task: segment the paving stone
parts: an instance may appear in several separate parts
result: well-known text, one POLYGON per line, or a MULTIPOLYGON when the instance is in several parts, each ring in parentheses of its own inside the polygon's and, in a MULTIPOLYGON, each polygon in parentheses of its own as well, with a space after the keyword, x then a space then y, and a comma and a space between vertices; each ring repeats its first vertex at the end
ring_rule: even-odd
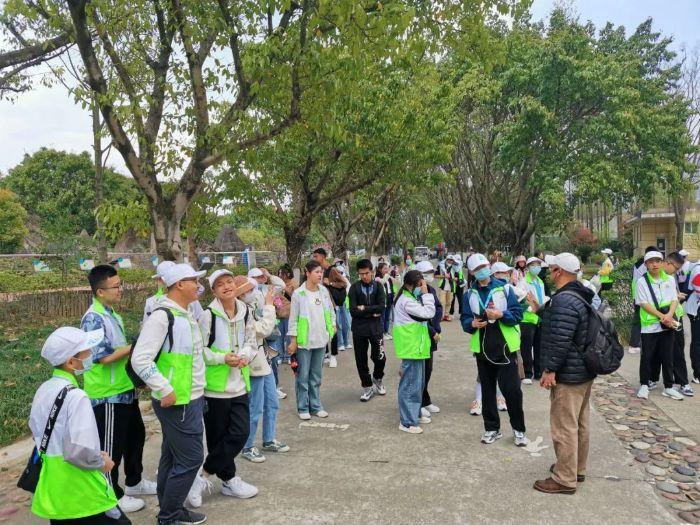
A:
POLYGON ((654 476, 665 476, 668 474, 667 473, 666 469, 653 465, 647 465, 645 468, 646 472, 654 476))
POLYGON ((684 465, 680 465, 676 467, 675 466, 675 471, 680 474, 687 476, 695 476, 696 474, 695 470, 688 467, 682 466, 684 465))
POLYGON ((670 478, 671 476, 671 479, 677 482, 686 483, 695 483, 695 478, 696 477, 683 475, 676 472, 672 472, 670 478))
POLYGON ((670 506, 675 510, 685 512, 692 512, 700 510, 700 505, 690 502, 678 502, 680 503, 675 503, 670 506))
POLYGON ((684 521, 691 524, 700 524, 700 519, 690 512, 679 512, 678 515, 679 518, 684 521))
POLYGON ((676 440, 669 442, 668 446, 670 450, 681 451, 686 447, 681 443, 680 443, 676 440))
POLYGON ((627 431, 631 428, 629 426, 621 424, 612 424, 613 429, 619 431, 627 431))
POLYGON ((640 453, 642 452, 635 454, 635 460, 641 463, 648 463, 651 458, 645 453, 640 453))
POLYGON ((667 469, 669 466, 669 462, 666 460, 653 460, 653 464, 658 467, 665 469, 667 469))
POLYGON ((665 481, 661 481, 656 484, 657 489, 663 492, 673 494, 680 494, 680 489, 676 485, 665 481))
POLYGON ((631 443, 632 447, 638 450, 646 450, 652 447, 651 446, 651 445, 645 442, 640 441, 636 441, 631 443))
POLYGON ((694 441, 688 438, 682 437, 677 437, 676 440, 684 445, 691 447, 693 447, 697 445, 698 444, 694 441))

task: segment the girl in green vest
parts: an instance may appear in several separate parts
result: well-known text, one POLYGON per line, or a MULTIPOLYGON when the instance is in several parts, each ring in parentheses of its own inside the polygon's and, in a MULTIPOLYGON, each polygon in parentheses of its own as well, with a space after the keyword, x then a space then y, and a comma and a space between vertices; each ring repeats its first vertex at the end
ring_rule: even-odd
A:
POLYGON ((335 309, 328 289, 322 284, 324 269, 318 261, 310 261, 305 265, 306 281, 292 294, 288 333, 291 339, 289 350, 290 355, 295 355, 298 363, 296 382, 297 407, 300 419, 309 420, 312 414, 322 418, 329 417, 320 401, 320 388, 323 369, 323 360, 325 349, 335 333, 336 325, 335 309))
POLYGON ((400 372, 401 377, 398 390, 398 398, 400 421, 399 430, 413 434, 419 434, 424 432, 419 423, 427 424, 431 422, 430 417, 422 417, 420 413, 425 378, 424 374, 425 360, 430 358, 430 337, 427 323, 435 316, 435 303, 421 272, 417 270, 410 270, 405 274, 403 284, 398 293, 394 307, 394 324, 393 329, 394 347, 397 357, 402 360, 400 372))

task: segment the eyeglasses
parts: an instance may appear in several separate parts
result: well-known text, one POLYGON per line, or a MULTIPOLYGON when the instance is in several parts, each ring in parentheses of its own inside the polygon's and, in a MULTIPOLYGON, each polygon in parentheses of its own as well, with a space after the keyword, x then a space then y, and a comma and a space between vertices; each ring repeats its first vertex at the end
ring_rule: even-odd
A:
POLYGON ((106 290, 119 289, 123 289, 124 286, 123 283, 118 283, 120 284, 110 287, 103 287, 99 289, 106 290))

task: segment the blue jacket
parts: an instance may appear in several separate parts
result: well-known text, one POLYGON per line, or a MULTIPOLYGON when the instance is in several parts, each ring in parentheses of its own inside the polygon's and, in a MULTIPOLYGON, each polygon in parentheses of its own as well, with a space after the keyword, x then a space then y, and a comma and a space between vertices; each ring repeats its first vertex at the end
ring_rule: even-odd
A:
MULTIPOLYGON (((479 286, 478 282, 475 282, 469 290, 469 292, 464 294, 462 300, 460 320, 464 331, 468 333, 472 334, 477 330, 471 325, 474 318, 474 314, 471 309, 469 298, 472 289, 476 289, 482 301, 486 300, 491 289, 497 288, 506 285, 505 281, 499 280, 492 277, 487 286, 483 287, 479 286)), ((522 321, 523 313, 523 309, 517 300, 516 294, 513 292, 507 295, 507 309, 503 312, 503 316, 500 321, 504 324, 510 326, 518 325, 522 321)))

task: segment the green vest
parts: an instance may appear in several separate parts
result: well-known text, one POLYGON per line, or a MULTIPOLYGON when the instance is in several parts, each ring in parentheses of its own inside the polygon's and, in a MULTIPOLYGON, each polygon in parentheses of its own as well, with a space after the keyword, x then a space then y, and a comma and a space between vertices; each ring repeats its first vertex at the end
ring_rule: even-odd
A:
MULTIPOLYGON (((239 335, 232 333, 230 324, 226 316, 222 313, 214 309, 210 309, 212 316, 211 322, 213 327, 219 317, 222 321, 221 324, 225 325, 226 330, 225 334, 221 334, 220 330, 216 330, 216 338, 210 347, 211 352, 218 353, 227 354, 232 352, 234 347, 238 348, 242 343, 238 339, 239 335), (221 341, 218 345, 216 341, 221 341), (236 340, 237 344, 233 345, 236 340)), ((221 365, 207 365, 205 370, 206 384, 206 390, 221 393, 225 392, 229 377, 232 370, 231 367, 225 364, 221 365)), ((247 392, 250 392, 250 370, 248 365, 241 369, 241 373, 245 383, 247 392)))
MULTIPOLYGON (((105 364, 94 362, 93 367, 84 374, 84 389, 90 399, 102 399, 133 390, 134 386, 126 371, 126 366, 129 355, 111 363, 105 364)), ((112 314, 117 323, 116 327, 104 306, 94 297, 93 302, 88 312, 92 312, 102 316, 105 335, 111 343, 118 338, 121 346, 127 344, 123 320, 113 309, 112 314)))
MULTIPOLYGON (((299 308, 299 315, 297 319, 297 343, 300 348, 304 348, 308 341, 309 323, 309 307, 308 303, 309 299, 306 290, 299 290, 298 292, 300 305, 299 308)), ((321 292, 322 301, 326 330, 330 338, 332 338, 334 329, 331 310, 324 300, 325 295, 321 292)))
MULTIPOLYGON (((449 281, 449 290, 452 294, 456 292, 456 282, 453 278, 453 280, 449 281)), ((446 279, 443 277, 439 283, 438 287, 442 290, 445 283, 446 279)), ((445 270, 449 273, 452 273, 452 268, 455 266, 451 266, 449 272, 445 266, 445 270)))
MULTIPOLYGON (((173 308, 169 308, 175 319, 173 325, 173 344, 174 348, 170 348, 168 338, 164 341, 161 353, 156 363, 158 370, 166 377, 173 388, 176 396, 176 405, 182 405, 189 404, 191 396, 194 340, 192 334, 192 329, 199 329, 197 325, 193 328, 187 315, 173 308)), ((154 397, 159 398, 155 393, 154 397)))
MULTIPOLYGON (((430 349, 431 343, 427 323, 416 321, 411 318, 401 309, 395 309, 395 316, 392 335, 394 340, 394 348, 398 359, 422 360, 430 358, 430 349)), ((414 295, 404 289, 402 296, 409 301, 417 301, 414 295)))
MULTIPOLYGON (((538 277, 533 276, 528 270, 525 276, 526 282, 533 287, 539 286, 542 291, 542 296, 541 298, 536 295, 537 301, 543 301, 544 293, 544 284, 542 280, 538 277)), ((529 311, 524 307, 523 318, 522 322, 536 325, 539 324, 540 320, 539 316, 534 312, 529 311)))
MULTIPOLYGON (((642 327, 650 326, 659 323, 660 321, 658 317, 647 312, 642 308, 640 308, 640 322, 642 327)), ((659 283, 668 279, 674 279, 662 270, 661 269, 658 281, 655 281, 653 277, 649 274, 649 278, 652 283, 659 283)), ((675 314, 680 317, 683 315, 684 311, 683 307, 678 303, 675 314)), ((660 301, 658 305, 661 308, 668 306, 674 301, 669 301, 660 301)))
MULTIPOLYGON (((511 353, 517 352, 520 348, 521 339, 519 326, 507 326, 499 320, 497 322, 502 334, 511 353)), ((477 329, 472 335, 470 341, 470 348, 473 353, 477 354, 481 352, 480 337, 480 333, 481 329, 477 329)), ((468 299, 472 312, 481 312, 480 307, 477 290, 470 290, 468 299)), ((507 300, 504 287, 498 287, 493 289, 493 295, 498 292, 502 293, 506 302, 507 300)))
MULTIPOLYGON (((103 473, 99 470, 85 470, 77 467, 66 461, 61 454, 50 456, 43 453, 41 470, 37 487, 33 499, 31 509, 35 515, 48 520, 78 519, 99 514, 117 506, 117 500, 114 492, 103 473)), ((74 376, 62 370, 55 370, 53 375, 68 379, 77 387, 77 382, 74 376)))

